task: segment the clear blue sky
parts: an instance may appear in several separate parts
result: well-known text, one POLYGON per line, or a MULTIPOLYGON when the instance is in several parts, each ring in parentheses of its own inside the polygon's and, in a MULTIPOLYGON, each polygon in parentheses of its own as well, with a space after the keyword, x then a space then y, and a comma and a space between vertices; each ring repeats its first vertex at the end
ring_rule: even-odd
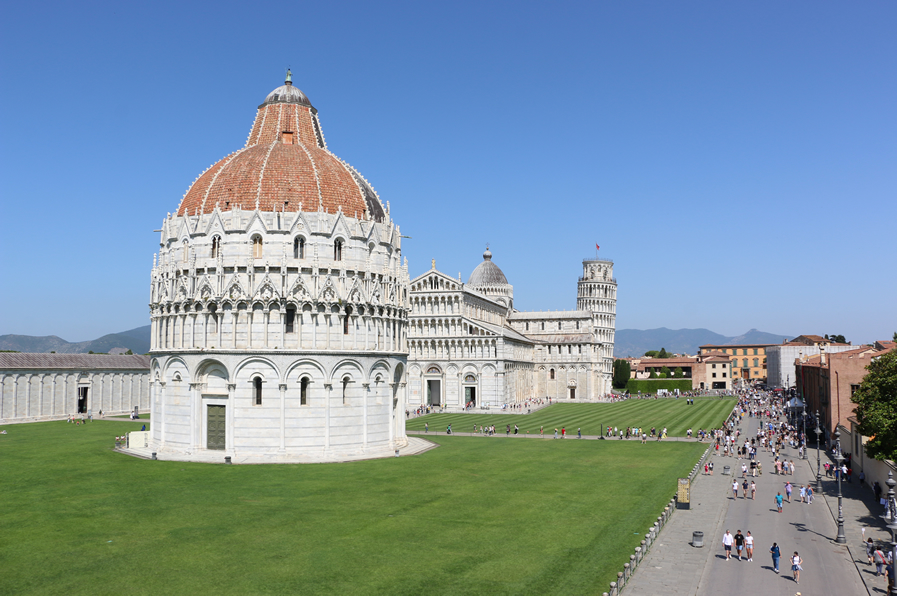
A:
POLYGON ((414 277, 436 260, 438 269, 466 279, 488 243, 514 288, 518 309, 573 309, 581 261, 601 245, 600 255, 614 260, 619 287, 617 328, 704 327, 732 336, 754 327, 781 335, 841 333, 854 342, 892 337, 897 320, 897 2, 409 2, 7 3, 0 19, 0 252, 0 334, 58 335, 73 342, 148 324, 149 275, 161 221, 203 169, 244 144, 258 104, 292 66, 295 82, 319 109, 329 148, 369 178, 409 239, 403 245, 414 277))

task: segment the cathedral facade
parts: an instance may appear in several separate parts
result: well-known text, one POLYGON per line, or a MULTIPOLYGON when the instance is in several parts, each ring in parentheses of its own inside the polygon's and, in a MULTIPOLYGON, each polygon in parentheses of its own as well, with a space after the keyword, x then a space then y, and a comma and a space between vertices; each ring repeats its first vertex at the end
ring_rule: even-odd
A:
POLYGON ((434 261, 431 270, 411 280, 408 338, 408 405, 412 408, 425 405, 492 407, 523 402, 530 398, 575 399, 598 399, 611 391, 617 283, 613 276, 613 261, 596 259, 583 261, 583 274, 577 285, 577 311, 517 311, 513 305, 513 288, 487 250, 466 283, 436 270, 434 261))
POLYGON ((371 185, 353 167, 329 152, 315 107, 288 77, 284 85, 271 92, 259 107, 245 146, 212 165, 194 181, 175 212, 168 214, 161 226, 160 251, 151 271, 151 447, 163 458, 167 452, 182 458, 195 453, 281 457, 313 456, 321 460, 384 455, 406 444, 404 425, 408 297, 407 261, 403 262, 400 231, 371 185))

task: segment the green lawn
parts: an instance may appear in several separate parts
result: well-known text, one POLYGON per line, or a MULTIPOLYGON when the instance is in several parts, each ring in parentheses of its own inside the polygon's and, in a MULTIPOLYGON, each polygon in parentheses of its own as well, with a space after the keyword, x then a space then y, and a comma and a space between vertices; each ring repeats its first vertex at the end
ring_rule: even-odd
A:
POLYGON ((211 594, 582 594, 603 592, 675 491, 676 478, 687 474, 706 445, 694 443, 648 443, 604 441, 491 441, 480 438, 432 437, 441 447, 417 456, 338 464, 229 466, 141 460, 112 452, 114 435, 138 428, 142 421, 109 422, 76 426, 62 422, 10 425, 0 437, 0 528, 0 592, 13 594, 211 594))
POLYGON ((576 434, 576 428, 582 428, 583 435, 601 435, 601 427, 641 427, 649 430, 653 425, 659 433, 666 426, 669 436, 685 436, 688 428, 705 430, 721 426, 736 404, 736 398, 695 398, 695 405, 687 405, 685 399, 662 398, 658 399, 636 399, 613 403, 583 404, 556 404, 528 415, 463 413, 459 414, 432 414, 408 420, 405 427, 409 430, 424 430, 424 424, 429 423, 429 432, 444 432, 449 423, 455 432, 472 432, 474 426, 495 424, 497 431, 505 432, 507 424, 518 425, 522 434, 538 434, 540 426, 544 426, 545 436, 553 435, 553 429, 565 426, 568 433, 576 434))

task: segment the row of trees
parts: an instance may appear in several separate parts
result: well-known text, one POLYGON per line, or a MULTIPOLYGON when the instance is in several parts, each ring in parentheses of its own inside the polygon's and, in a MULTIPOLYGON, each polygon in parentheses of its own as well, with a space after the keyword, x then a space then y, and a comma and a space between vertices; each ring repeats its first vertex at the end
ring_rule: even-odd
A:
POLYGON ((674 354, 668 352, 662 347, 660 351, 655 350, 651 350, 646 352, 644 356, 652 358, 670 358, 674 357, 674 354))
MULTIPOLYGON (((615 359, 613 367, 613 374, 612 383, 614 388, 619 389, 623 389, 626 387, 631 375, 631 367, 628 361, 620 359, 615 359)), ((649 378, 653 379, 676 378, 686 378, 681 367, 676 367, 672 372, 667 366, 662 366, 659 373, 653 370, 649 373, 649 378)))
MULTIPOLYGON (((859 431, 865 436, 871 437, 865 444, 865 450, 868 455, 878 460, 897 460, 897 350, 888 353, 872 361, 867 368, 867 372, 859 388, 850 399, 857 404, 856 415, 859 425, 859 431)), ((893 339, 897 342, 897 332, 893 339)))

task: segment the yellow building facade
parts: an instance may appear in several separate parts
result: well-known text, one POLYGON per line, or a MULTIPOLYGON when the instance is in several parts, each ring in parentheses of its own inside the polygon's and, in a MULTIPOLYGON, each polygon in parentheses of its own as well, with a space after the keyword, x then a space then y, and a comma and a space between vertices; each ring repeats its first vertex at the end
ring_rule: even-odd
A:
POLYGON ((712 345, 713 344, 699 346, 699 353, 703 356, 713 353, 727 356, 730 361, 731 378, 733 383, 767 383, 767 370, 766 349, 775 344, 712 345))

